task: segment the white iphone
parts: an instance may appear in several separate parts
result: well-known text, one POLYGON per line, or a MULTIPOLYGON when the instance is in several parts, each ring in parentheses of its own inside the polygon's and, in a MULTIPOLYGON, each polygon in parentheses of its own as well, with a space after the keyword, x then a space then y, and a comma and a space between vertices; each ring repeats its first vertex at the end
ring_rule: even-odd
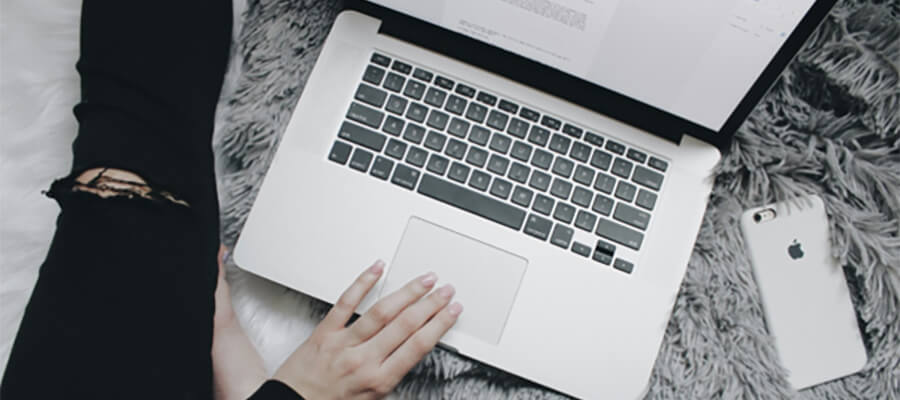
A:
POLYGON ((751 259, 754 273, 760 292, 767 325, 782 364, 789 372, 788 380, 797 390, 857 372, 866 364, 867 356, 843 270, 831 253, 827 215, 821 198, 811 195, 786 202, 778 203, 748 210, 742 215, 741 226, 751 259))

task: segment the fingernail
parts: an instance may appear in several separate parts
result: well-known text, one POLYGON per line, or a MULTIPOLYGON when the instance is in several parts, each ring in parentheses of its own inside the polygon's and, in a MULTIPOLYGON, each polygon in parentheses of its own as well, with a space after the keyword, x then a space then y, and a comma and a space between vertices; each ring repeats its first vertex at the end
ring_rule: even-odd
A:
POLYGON ((436 283, 437 279, 437 275, 433 272, 429 272, 420 279, 420 281, 424 286, 429 287, 430 287, 436 283))
POLYGON ((455 288, 452 285, 448 284, 442 287, 438 290, 438 294, 443 297, 446 298, 451 298, 455 292, 455 288))
POLYGON ((369 272, 376 275, 380 274, 384 269, 385 264, 382 260, 378 260, 369 268, 369 272))
POLYGON ((448 312, 453 316, 457 316, 463 311, 463 307, 460 303, 456 302, 455 302, 448 307, 448 312))

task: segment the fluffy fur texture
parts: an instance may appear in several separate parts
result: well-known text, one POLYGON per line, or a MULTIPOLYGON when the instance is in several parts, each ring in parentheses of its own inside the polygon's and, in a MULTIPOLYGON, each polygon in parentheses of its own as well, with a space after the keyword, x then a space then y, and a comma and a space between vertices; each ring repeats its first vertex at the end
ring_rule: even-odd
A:
MULTIPOLYGON (((648 398, 900 398, 900 112, 900 5, 895 1, 858 1, 842 1, 740 130, 732 150, 717 168, 715 189, 657 361, 649 389, 648 398), (743 209, 798 193, 818 193, 826 200, 835 252, 848 270, 871 359, 862 373, 796 393, 789 388, 765 329, 757 291, 736 222, 743 209)), ((55 178, 65 174, 70 164, 70 145, 76 128, 70 109, 79 98, 76 72, 79 2, 52 0, 37 3, 19 0, 4 3, 0 19, 0 184, 0 353, 4 366, 15 331, 52 235, 57 206, 39 194, 55 178)), ((263 176, 339 5, 331 1, 291 0, 236 0, 235 52, 220 104, 215 142, 223 218, 223 242, 234 243, 263 176)), ((326 307, 306 297, 229 266, 236 310, 271 371, 308 335, 326 307)), ((479 364, 436 350, 401 385, 396 393, 403 398, 512 398, 545 399, 561 397, 479 364)))

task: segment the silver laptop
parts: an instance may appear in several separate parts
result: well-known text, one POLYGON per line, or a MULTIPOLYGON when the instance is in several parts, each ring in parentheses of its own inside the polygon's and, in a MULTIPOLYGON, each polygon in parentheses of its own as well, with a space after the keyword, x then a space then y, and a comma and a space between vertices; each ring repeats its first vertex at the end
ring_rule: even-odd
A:
POLYGON ((246 270, 331 303, 363 268, 379 257, 387 262, 389 271, 358 311, 363 312, 379 298, 421 273, 433 271, 457 288, 457 298, 467 309, 441 343, 445 348, 564 393, 583 398, 636 398, 644 394, 711 190, 711 172, 738 127, 833 4, 834 0, 597 1, 583 0, 355 0, 338 17, 300 99, 235 250, 236 263, 246 270))

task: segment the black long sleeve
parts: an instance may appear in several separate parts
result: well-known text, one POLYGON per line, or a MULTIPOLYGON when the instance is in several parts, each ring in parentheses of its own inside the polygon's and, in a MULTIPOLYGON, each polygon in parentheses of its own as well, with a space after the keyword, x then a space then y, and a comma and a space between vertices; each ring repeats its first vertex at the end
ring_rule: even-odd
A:
MULTIPOLYGON (((54 237, 18 332, 0 389, 0 397, 6 400, 68 398, 114 399, 212 399, 212 369, 211 356, 219 226, 211 140, 215 109, 227 61, 231 35, 231 4, 230 0, 152 1, 84 0, 82 12, 80 59, 77 66, 82 80, 82 99, 75 109, 80 131, 73 145, 73 177, 89 168, 106 167, 136 172, 156 190, 165 190, 190 203, 187 207, 163 200, 118 197, 104 199, 89 193, 72 191, 72 177, 55 182, 49 193, 61 206, 54 237)), ((254 398, 299 398, 293 391, 274 390, 271 384, 254 398)))

